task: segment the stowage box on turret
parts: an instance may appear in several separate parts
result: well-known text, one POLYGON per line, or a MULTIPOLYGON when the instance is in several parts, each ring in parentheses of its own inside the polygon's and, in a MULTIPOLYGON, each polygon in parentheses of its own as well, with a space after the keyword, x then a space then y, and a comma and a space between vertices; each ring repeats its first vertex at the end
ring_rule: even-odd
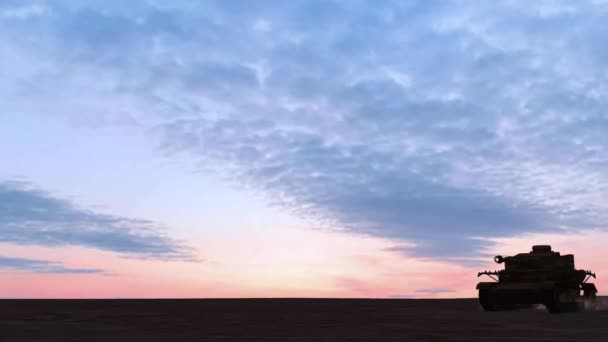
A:
POLYGON ((595 278, 595 274, 590 271, 575 269, 573 254, 562 255, 558 252, 552 251, 549 245, 535 245, 530 253, 522 253, 509 257, 495 256, 494 261, 499 264, 505 263, 505 270, 479 272, 477 276, 486 275, 492 278, 496 282, 481 282, 477 284, 480 305, 487 311, 494 311, 507 310, 533 306, 537 304, 543 304, 552 313, 579 311, 595 300, 597 291, 595 285, 586 281, 591 277, 595 278))

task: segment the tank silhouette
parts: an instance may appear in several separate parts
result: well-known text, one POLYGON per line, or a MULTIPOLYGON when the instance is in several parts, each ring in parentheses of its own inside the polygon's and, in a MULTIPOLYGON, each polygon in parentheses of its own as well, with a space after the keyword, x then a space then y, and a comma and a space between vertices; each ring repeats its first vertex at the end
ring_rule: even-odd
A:
POLYGON ((562 255, 558 252, 552 250, 550 245, 534 245, 530 253, 522 253, 509 257, 495 256, 494 261, 499 264, 505 263, 505 270, 479 272, 478 276, 487 275, 495 282, 481 282, 476 285, 479 292, 479 302, 485 311, 497 311, 531 307, 537 304, 543 304, 549 312, 556 313, 578 311, 583 309, 595 300, 597 291, 595 285, 587 282, 591 277, 595 278, 595 274, 590 271, 575 269, 573 254, 562 255))

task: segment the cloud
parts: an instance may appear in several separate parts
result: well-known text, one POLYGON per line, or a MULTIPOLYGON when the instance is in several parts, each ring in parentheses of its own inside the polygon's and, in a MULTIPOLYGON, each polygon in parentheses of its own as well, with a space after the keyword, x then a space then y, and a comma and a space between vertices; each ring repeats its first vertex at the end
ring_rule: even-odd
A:
POLYGON ((424 298, 429 296, 434 297, 434 296, 450 294, 454 293, 455 291, 451 289, 431 288, 427 289, 420 289, 407 293, 401 293, 390 295, 389 298, 398 299, 417 299, 424 298))
POLYGON ((266 195, 270 203, 301 216, 349 231, 414 242, 407 252, 418 257, 471 257, 487 246, 478 237, 504 237, 529 232, 602 228, 607 218, 608 174, 606 96, 606 51, 604 41, 608 11, 601 3, 556 1, 490 3, 422 1, 395 2, 295 1, 283 4, 222 1, 165 5, 142 3, 121 7, 118 2, 48 3, 52 16, 34 16, 27 27, 15 21, 1 21, 2 59, 26 65, 0 71, 11 105, 5 111, 95 118, 95 122, 118 122, 126 116, 157 139, 163 154, 185 154, 202 168, 215 170, 240 185, 250 187, 266 195), (26 37, 36 37, 36 47, 28 45, 26 37), (116 110, 108 110, 106 103, 116 103, 116 110))
POLYGON ((396 294, 389 296, 389 298, 396 299, 412 299, 416 298, 414 297, 410 294, 396 294))
POLYGON ((450 289, 430 288, 432 289, 419 289, 415 291, 416 293, 423 294, 442 294, 454 292, 454 290, 450 289))
POLYGON ((55 246, 81 246, 114 252, 127 256, 142 258, 186 260, 193 260, 195 257, 192 250, 181 243, 165 236, 154 222, 103 214, 81 208, 69 201, 58 198, 47 192, 36 189, 27 183, 10 181, 0 182, 0 242, 28 245, 55 246))
POLYGON ((3 10, 0 6, 0 18, 15 19, 24 20, 29 18, 46 14, 48 10, 46 7, 40 4, 34 4, 31 4, 19 7, 20 6, 12 6, 3 10))
POLYGON ((60 263, 45 260, 41 260, 22 258, 0 256, 0 269, 4 269, 18 271, 47 274, 102 274, 105 272, 101 269, 81 268, 72 268, 66 267, 60 263))

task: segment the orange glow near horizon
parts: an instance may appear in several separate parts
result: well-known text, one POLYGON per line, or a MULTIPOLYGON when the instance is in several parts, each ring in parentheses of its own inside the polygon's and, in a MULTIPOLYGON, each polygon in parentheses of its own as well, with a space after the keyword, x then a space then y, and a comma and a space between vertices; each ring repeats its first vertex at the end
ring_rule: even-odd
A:
MULTIPOLYGON (((490 260, 481 267, 469 267, 442 261, 411 258, 404 254, 385 250, 396 244, 389 240, 348 234, 305 230, 287 230, 271 239, 263 234, 258 235, 220 238, 212 243, 199 243, 203 261, 197 262, 144 260, 122 257, 111 253, 81 248, 49 248, 7 245, 0 245, 2 251, 18 257, 52 260, 74 268, 103 268, 107 274, 34 274, 25 272, 5 271, 0 287, 0 296, 6 298, 231 298, 254 297, 425 298, 476 297, 475 285, 480 279, 476 277, 476 271, 484 269, 501 269, 490 260)), ((608 233, 590 231, 574 236, 554 234, 532 235, 493 241, 498 244, 489 253, 508 255, 529 251, 532 244, 550 244, 563 254, 575 254, 577 268, 590 269, 599 274, 596 283, 602 293, 603 276, 608 270, 601 262, 608 254, 603 247, 603 241, 608 241, 608 233)))

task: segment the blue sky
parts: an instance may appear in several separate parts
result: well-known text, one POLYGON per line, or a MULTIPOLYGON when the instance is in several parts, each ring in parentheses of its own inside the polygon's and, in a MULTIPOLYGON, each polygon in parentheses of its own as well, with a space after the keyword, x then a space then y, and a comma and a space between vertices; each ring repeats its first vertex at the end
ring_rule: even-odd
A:
MULTIPOLYGON (((389 240, 394 244, 389 250, 412 258, 446 260, 459 264, 489 253, 494 239, 533 234, 564 234, 605 229, 608 189, 608 126, 606 80, 608 3, 601 1, 289 1, 182 1, 3 1, 0 5, 0 215, 0 242, 12 245, 54 247, 79 246, 147 260, 206 260, 205 245, 219 235, 256 234, 257 230, 308 229, 389 240)), ((17 256, 3 254, 0 265, 8 269, 46 269, 39 254, 27 257, 33 262, 15 262, 17 256)))

